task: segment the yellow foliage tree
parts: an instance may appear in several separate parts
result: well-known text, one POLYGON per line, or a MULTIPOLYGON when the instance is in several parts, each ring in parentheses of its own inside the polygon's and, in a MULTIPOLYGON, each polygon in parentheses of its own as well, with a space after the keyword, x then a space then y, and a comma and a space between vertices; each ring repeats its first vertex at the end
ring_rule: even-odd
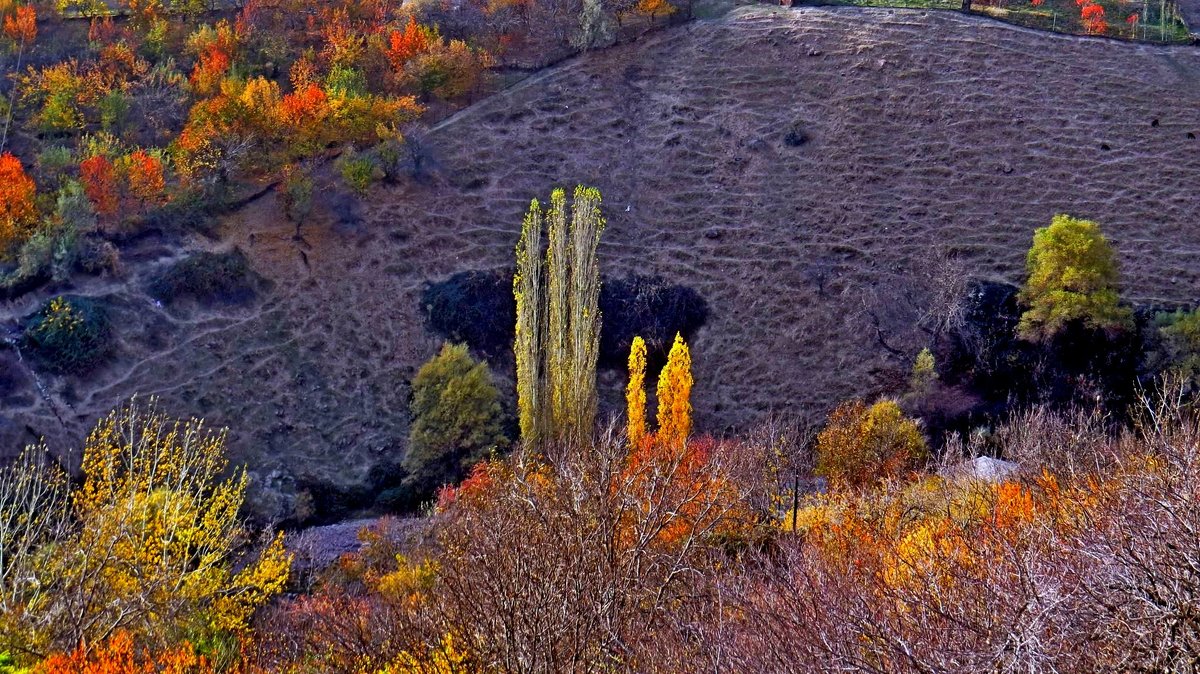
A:
POLYGON ((635 448, 639 447, 646 432, 645 410, 646 406, 645 378, 646 364, 646 345, 641 336, 634 336, 628 361, 629 379, 626 391, 627 411, 628 424, 627 431, 630 447, 635 448))
POLYGON ((658 431, 657 438, 661 444, 680 445, 686 442, 691 430, 691 413, 690 394, 693 383, 690 354, 688 348, 681 335, 677 333, 665 366, 660 375, 657 387, 658 408, 657 413, 658 431))
POLYGON ((31 578, 2 578, 5 601, 0 648, 37 655, 99 642, 124 629, 143 643, 168 645, 189 634, 239 631, 246 628, 252 612, 285 587, 291 560, 278 535, 253 558, 237 558, 250 539, 238 516, 248 482, 244 471, 225 478, 225 434, 209 431, 200 420, 172 421, 157 411, 154 401, 144 407, 135 401, 101 420, 86 441, 82 459, 83 485, 56 503, 69 512, 69 526, 58 526, 30 552, 39 562, 31 578))

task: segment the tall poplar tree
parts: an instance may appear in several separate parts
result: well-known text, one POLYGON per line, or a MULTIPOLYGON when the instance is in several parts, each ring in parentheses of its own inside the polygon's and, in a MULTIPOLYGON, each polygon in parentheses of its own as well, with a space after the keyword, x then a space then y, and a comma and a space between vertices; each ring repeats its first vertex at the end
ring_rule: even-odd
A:
POLYGON ((628 361, 629 379, 626 391, 627 411, 627 433, 631 449, 639 448, 646 432, 646 399, 645 382, 646 360, 646 345, 641 336, 634 336, 628 361))
POLYGON ((536 199, 531 202, 517 248, 517 270, 513 286, 518 308, 514 348, 517 365, 517 388, 522 440, 535 444, 544 440, 577 438, 587 435, 594 427, 597 408, 596 375, 601 320, 599 305, 600 280, 597 247, 605 223, 600 211, 601 196, 598 189, 578 186, 573 194, 572 217, 568 220, 565 192, 558 188, 552 193, 549 210, 544 211, 536 199), (548 242, 544 264, 541 257, 541 238, 544 225, 548 242))
POLYGON ((687 440, 691 430, 691 413, 690 394, 693 384, 690 351, 678 332, 668 356, 668 360, 659 377, 657 388, 658 409, 657 413, 658 431, 657 440, 664 445, 681 445, 687 440))

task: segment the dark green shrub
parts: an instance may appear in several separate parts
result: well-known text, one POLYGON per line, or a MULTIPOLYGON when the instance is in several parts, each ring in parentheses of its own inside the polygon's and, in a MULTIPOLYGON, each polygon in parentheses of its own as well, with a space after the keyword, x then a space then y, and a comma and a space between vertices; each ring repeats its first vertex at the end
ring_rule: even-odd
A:
POLYGON ((421 296, 421 305, 429 327, 434 332, 452 342, 467 344, 479 353, 494 356, 511 352, 516 318, 512 286, 512 273, 508 271, 468 271, 455 274, 445 281, 427 284, 421 296))
POLYGON ((440 486, 461 481, 473 466, 491 453, 504 450, 510 442, 505 434, 506 418, 488 366, 471 358, 465 345, 453 345, 446 343, 435 357, 422 366, 412 382, 411 419, 409 446, 403 465, 408 474, 403 483, 414 504, 430 498, 440 486))
POLYGON ((174 264, 151 281, 148 291, 151 296, 167 304, 184 297, 189 297, 206 306, 221 304, 231 305, 249 302, 256 297, 262 279, 251 270, 243 253, 237 249, 223 253, 203 252, 197 253, 174 264))
POLYGON ((88 298, 59 296, 49 300, 26 321, 22 342, 23 348, 27 349, 46 370, 59 373, 80 374, 88 371, 101 362, 111 351, 110 334, 110 324, 102 306, 88 298))
POLYGON ((693 288, 669 283, 659 276, 635 276, 608 282, 603 285, 599 304, 602 316, 600 355, 601 365, 624 369, 634 336, 641 336, 646 343, 648 358, 653 362, 664 362, 676 334, 680 333, 686 341, 705 323, 708 315, 708 304, 693 288))

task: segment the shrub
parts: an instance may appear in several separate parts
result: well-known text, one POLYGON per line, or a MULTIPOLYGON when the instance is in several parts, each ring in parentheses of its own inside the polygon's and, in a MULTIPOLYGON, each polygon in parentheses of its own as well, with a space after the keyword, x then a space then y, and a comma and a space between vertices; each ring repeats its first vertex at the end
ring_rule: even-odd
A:
POLYGON ((447 345, 421 368, 412 382, 411 424, 408 450, 403 464, 408 473, 404 484, 414 501, 422 501, 432 496, 439 486, 460 481, 472 467, 490 453, 504 449, 509 444, 505 432, 505 418, 499 395, 486 364, 472 360, 465 345, 447 345))
POLYGON ((478 352, 492 356, 507 353, 511 350, 516 317, 514 300, 511 289, 511 271, 466 271, 455 274, 445 281, 427 284, 421 296, 421 305, 429 328, 439 335, 453 342, 465 343, 478 352))
POLYGON ((1032 341, 1044 341, 1058 334, 1070 323, 1081 323, 1089 328, 1109 332, 1126 330, 1132 326, 1132 315, 1129 309, 1119 305, 1119 296, 1117 291, 1118 269, 1113 250, 1095 223, 1061 214, 1054 216, 1051 226, 1036 230, 1027 258, 1028 279, 1020 294, 1020 301, 1027 309, 1020 318, 1019 331, 1022 338, 1032 341))
POLYGON ((78 297, 59 296, 49 300, 43 307, 27 320, 22 341, 25 348, 29 349, 48 370, 59 373, 81 374, 91 369, 107 356, 111 349, 109 321, 101 305, 89 299, 78 297))
POLYGON ((1155 321, 1161 340, 1161 369, 1175 370, 1193 382, 1200 380, 1200 308, 1185 312, 1181 309, 1173 313, 1161 312, 1155 315, 1155 321))
POLYGON ((348 151, 338 162, 338 169, 346 184, 354 191, 359 194, 365 194, 374 181, 383 177, 383 171, 377 164, 373 157, 365 154, 358 154, 348 151))
POLYGON ((830 416, 826 426, 818 436, 816 449, 817 459, 816 474, 828 478, 835 487, 860 487, 881 478, 892 477, 912 468, 927 455, 926 443, 916 423, 905 416, 895 402, 886 399, 869 406, 856 400, 839 405, 830 416))
POLYGON ((244 254, 238 249, 223 253, 199 252, 176 263, 152 280, 148 289, 151 296, 168 304, 182 297, 191 297, 203 305, 224 304, 228 305, 245 303, 254 299, 261 281, 260 277, 251 270, 244 254))
POLYGON ((299 225, 303 223, 311 212, 312 204, 313 182, 308 172, 293 165, 285 167, 279 190, 285 213, 289 220, 299 225))
POLYGON ((676 334, 680 334, 686 342, 706 322, 709 306, 693 288, 669 283, 660 276, 633 276, 608 282, 601 287, 600 308, 603 319, 600 350, 601 363, 610 367, 623 367, 635 336, 641 336, 645 341, 652 368, 663 362, 676 334))

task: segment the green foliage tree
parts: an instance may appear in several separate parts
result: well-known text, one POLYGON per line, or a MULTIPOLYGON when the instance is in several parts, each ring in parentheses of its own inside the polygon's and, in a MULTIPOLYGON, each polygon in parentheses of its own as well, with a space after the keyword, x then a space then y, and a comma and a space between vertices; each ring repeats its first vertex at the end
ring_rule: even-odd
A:
POLYGON ((815 474, 828 478, 834 487, 860 487, 881 478, 895 476, 915 467, 918 462, 927 456, 926 443, 917 423, 905 416, 895 401, 882 400, 869 407, 859 400, 841 404, 832 412, 826 426, 817 437, 816 454, 817 463, 815 474))
POLYGON ((487 364, 472 359, 466 346, 446 343, 438 354, 420 368, 412 383, 411 424, 408 450, 403 464, 408 473, 404 486, 418 500, 427 499, 441 485, 461 481, 474 465, 491 453, 508 447, 508 439, 505 434, 505 417, 499 396, 487 364))
POLYGON ((1120 306, 1117 288, 1119 273, 1113 250, 1094 222, 1059 214, 1054 217, 1050 226, 1036 230, 1027 258, 1028 279, 1018 298, 1026 308, 1020 319, 1018 330, 1021 338, 1032 341, 1044 341, 1059 333, 1068 323, 1079 322, 1087 327, 1107 331, 1118 331, 1132 327, 1132 313, 1128 308, 1120 306))
POLYGON ((604 222, 600 210, 601 196, 598 189, 578 186, 573 197, 572 216, 568 222, 565 192, 559 188, 552 193, 549 211, 543 211, 537 200, 533 200, 525 218, 517 250, 517 272, 513 283, 518 312, 514 346, 517 365, 517 390, 523 441, 534 443, 551 438, 576 438, 589 434, 594 427, 597 407, 596 369, 599 352, 601 317, 599 308, 600 276, 597 249, 604 222), (544 222, 549 246, 543 263, 541 256, 541 239, 544 222))
POLYGON ((928 393, 938 378, 934 356, 928 348, 923 348, 918 354, 913 365, 910 377, 910 389, 914 394, 923 395, 928 393))
POLYGON ((59 373, 82 374, 98 364, 110 351, 110 324, 105 312, 101 306, 85 298, 58 296, 50 300, 27 321, 22 340, 23 346, 35 354, 48 370, 59 373))

